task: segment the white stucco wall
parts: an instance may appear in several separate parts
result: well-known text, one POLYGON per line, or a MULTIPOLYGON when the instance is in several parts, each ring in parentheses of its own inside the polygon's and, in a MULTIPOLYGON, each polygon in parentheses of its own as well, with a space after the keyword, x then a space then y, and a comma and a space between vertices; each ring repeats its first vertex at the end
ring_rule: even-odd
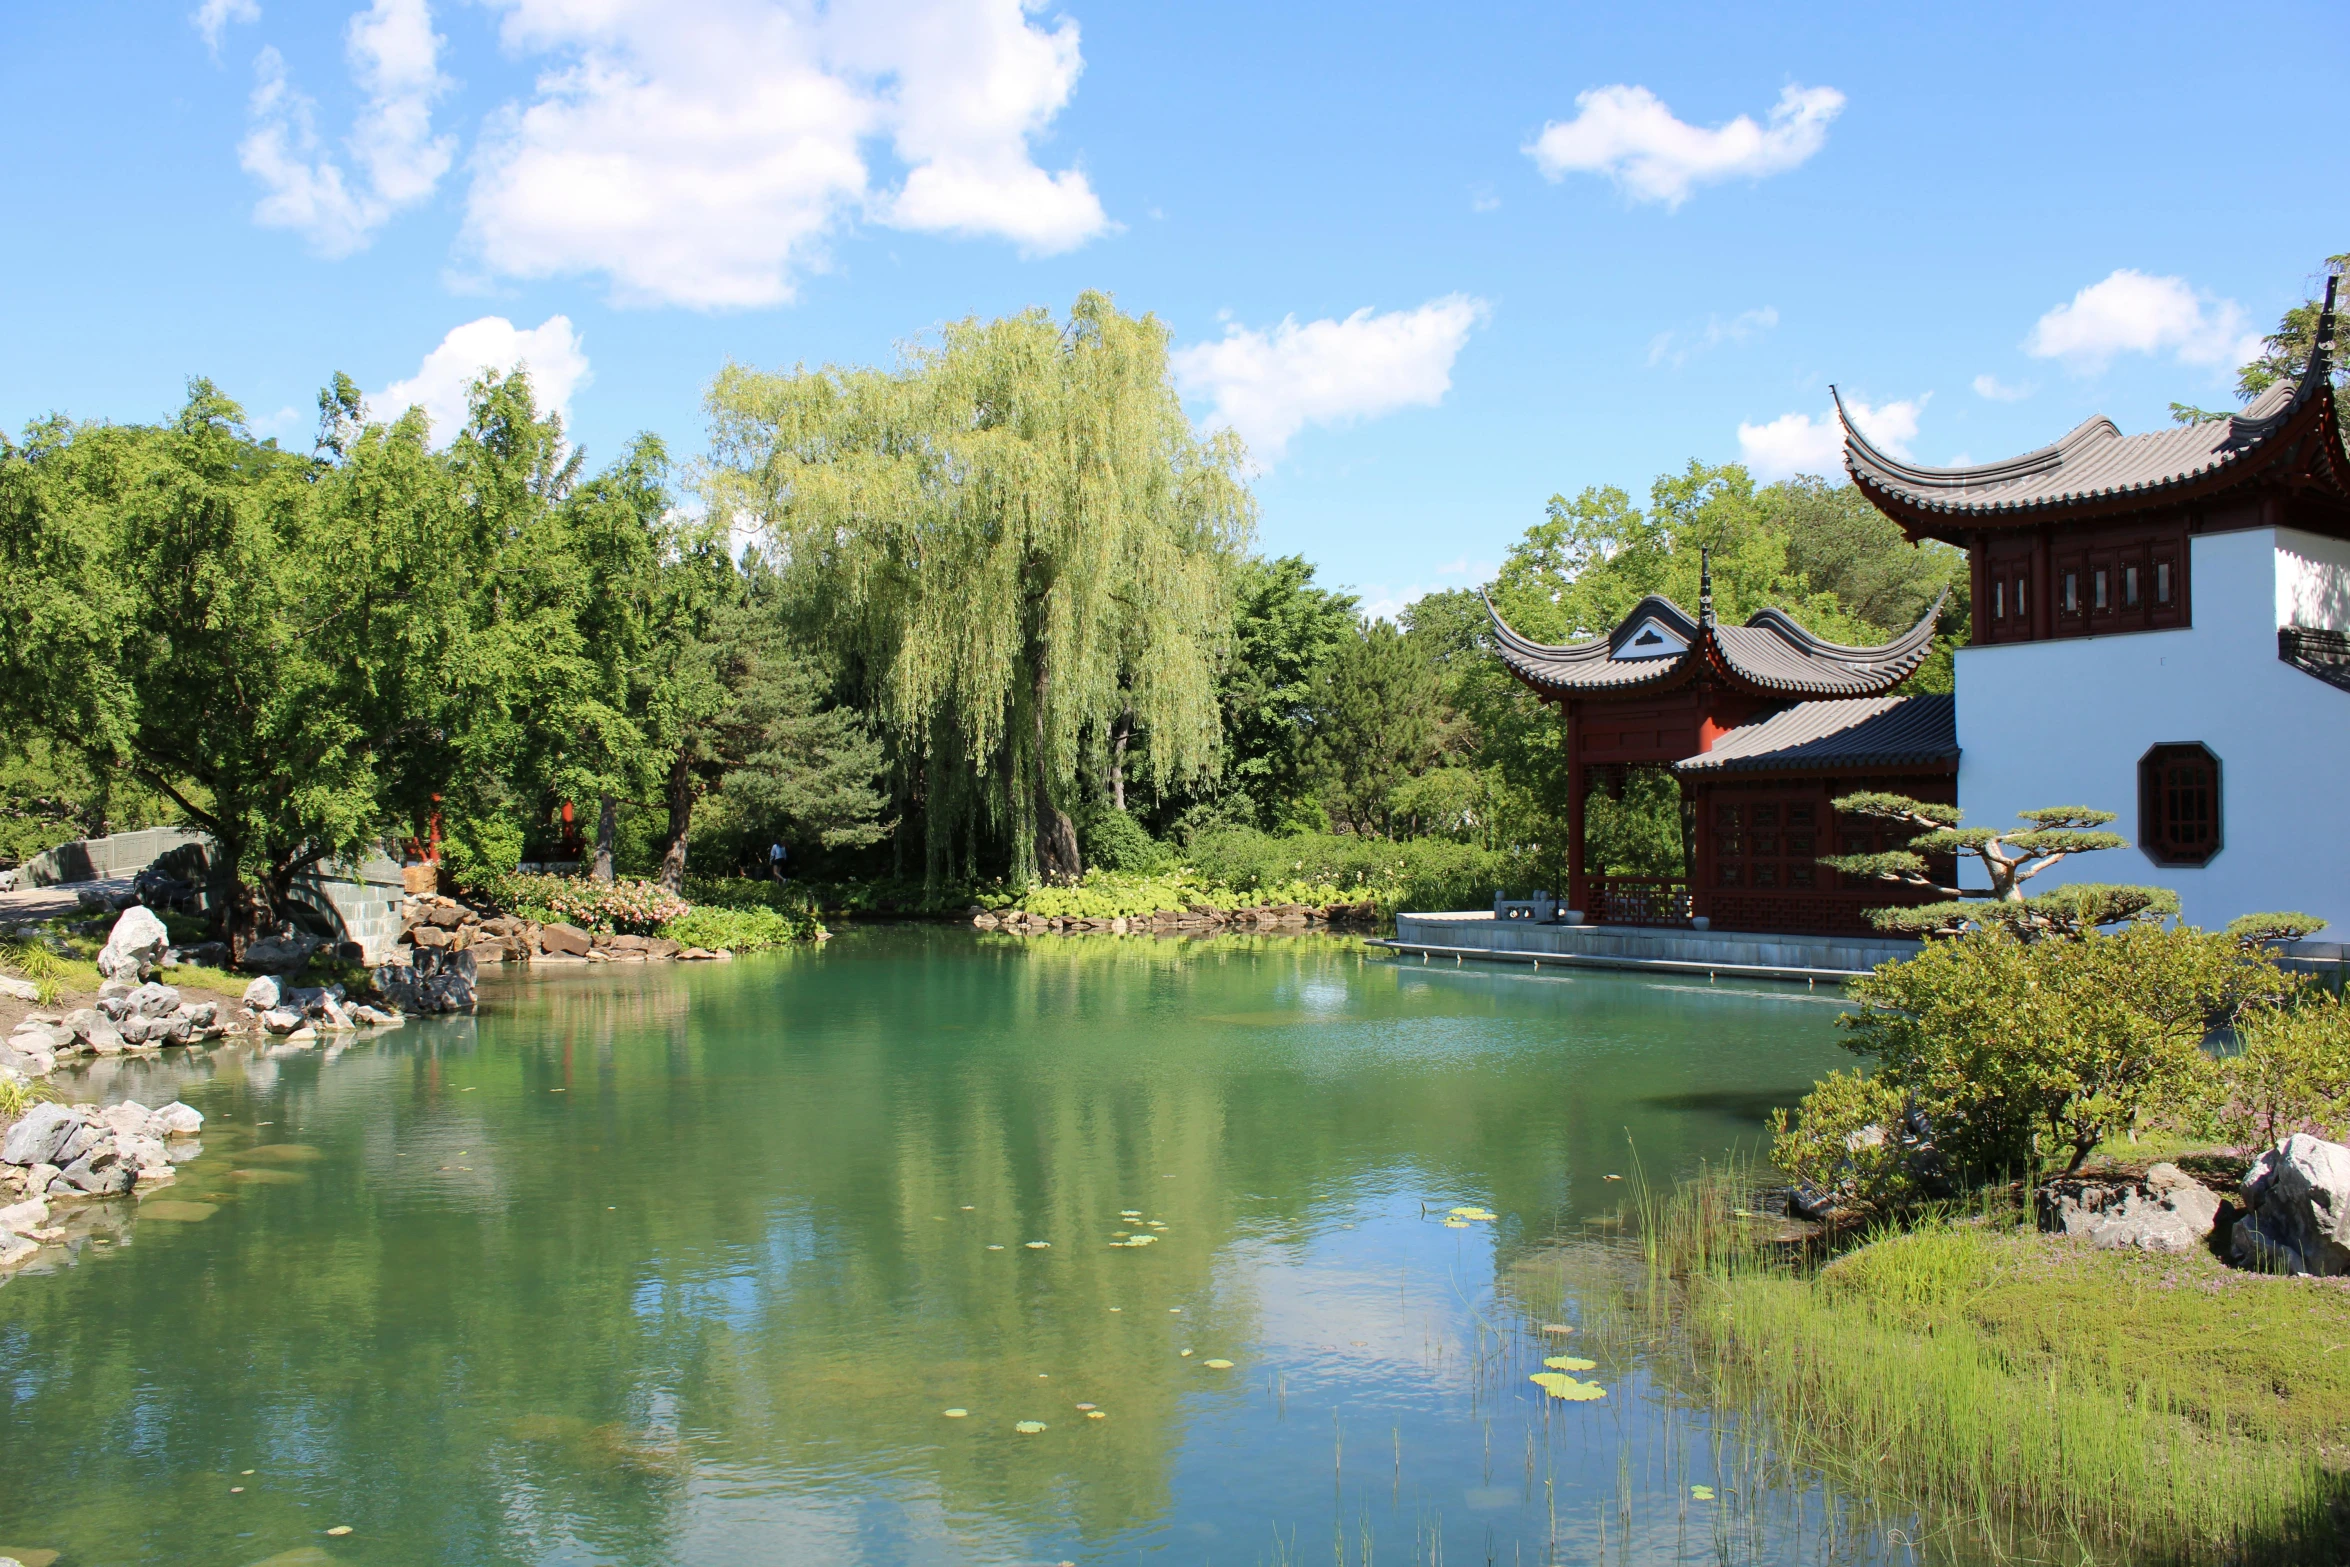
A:
POLYGON ((2137 842, 2137 761, 2156 743, 2202 741, 2222 762, 2222 850, 2206 867, 2160 867, 2135 847, 2069 859, 2028 884, 2034 892, 2068 881, 2158 884, 2178 890, 2187 921, 2212 929, 2247 911, 2300 910, 2332 921, 2322 940, 2350 937, 2350 695, 2280 661, 2276 633, 2284 623, 2350 630, 2350 545, 2289 530, 2259 529, 2192 538, 2189 629, 1960 649, 1956 656, 1956 722, 1962 755, 1958 794, 1968 825, 2011 825, 2018 809, 2075 804, 2118 812, 2117 831, 2137 842))

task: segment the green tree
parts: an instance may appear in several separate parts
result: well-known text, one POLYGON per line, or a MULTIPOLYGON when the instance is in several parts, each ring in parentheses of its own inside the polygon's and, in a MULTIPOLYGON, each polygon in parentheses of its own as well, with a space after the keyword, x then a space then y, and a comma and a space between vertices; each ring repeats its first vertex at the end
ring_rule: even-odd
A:
POLYGON ((1271 830, 1321 825, 1312 797, 1311 723, 1317 685, 1333 659, 1358 636, 1354 596, 1312 586, 1315 568, 1298 555, 1268 561, 1251 557, 1239 567, 1230 655, 1218 683, 1226 757, 1222 786, 1248 796, 1258 825, 1271 830))
POLYGON ((434 730, 455 720, 447 702, 467 640, 467 586, 483 563, 479 536, 446 470, 428 451, 421 416, 359 431, 329 458, 303 459, 250 437, 241 411, 208 382, 196 381, 177 420, 159 427, 45 424, 0 453, 1 696, 10 720, 165 794, 217 845, 230 939, 237 949, 286 913, 293 878, 325 858, 362 853, 395 813, 406 751, 434 744, 434 730))
POLYGON ((890 738, 901 786, 920 795, 930 876, 990 833, 1007 840, 1013 878, 1075 875, 1082 867, 1069 812, 1083 755, 1126 715, 1145 733, 1154 782, 1205 775, 1219 756, 1216 674, 1231 603, 1233 564, 1254 526, 1236 437, 1196 437, 1171 384, 1165 326, 1087 292, 1062 324, 1043 311, 953 324, 891 369, 837 368, 770 375, 731 365, 713 383, 714 511, 764 530, 783 561, 795 619, 890 738))
POLYGON ((1337 824, 1360 836, 1393 836, 1395 797, 1400 786, 1427 767, 1436 756, 1438 684, 1435 671, 1414 644, 1391 621, 1365 621, 1326 666, 1317 687, 1313 724, 1313 753, 1321 781, 1320 792, 1337 824))
POLYGON ((2017 813, 2029 826, 2021 830, 1958 826, 1963 814, 1959 807, 1883 792, 1860 792, 1833 801, 1837 813, 1889 822, 1912 833, 1903 849, 1820 857, 1822 863, 1845 874, 1931 890, 1951 901, 1871 910, 1868 917, 1879 929, 1920 936, 1950 936, 1981 928, 1997 928, 2027 939, 2048 935, 2073 938, 2101 926, 2162 918, 2178 913, 2177 895, 2162 888, 2076 884, 2027 898, 2023 883, 2077 854, 2127 847, 2127 839, 2103 829, 2116 814, 2072 805, 2017 813), (1932 872, 1934 859, 1972 859, 1987 877, 1987 896, 1945 883, 1932 872))

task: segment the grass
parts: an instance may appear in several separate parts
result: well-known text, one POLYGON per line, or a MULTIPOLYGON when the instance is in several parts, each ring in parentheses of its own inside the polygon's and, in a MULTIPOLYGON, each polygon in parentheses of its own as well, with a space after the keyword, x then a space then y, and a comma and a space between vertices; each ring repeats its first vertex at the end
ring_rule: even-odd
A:
POLYGON ((1870 1489, 1920 1510, 1946 1537, 1994 1555, 2226 1563, 2339 1559, 2350 1440, 2350 1291, 2330 1284, 2233 1273, 2208 1254, 2172 1257, 2099 1252, 2020 1228, 2013 1214, 1940 1215, 1876 1236, 1821 1267, 1765 1243, 1745 1208, 1745 1185, 1731 1171, 1639 1203, 1647 1328, 1711 1402, 1765 1416, 1791 1459, 1848 1487, 1870 1489))

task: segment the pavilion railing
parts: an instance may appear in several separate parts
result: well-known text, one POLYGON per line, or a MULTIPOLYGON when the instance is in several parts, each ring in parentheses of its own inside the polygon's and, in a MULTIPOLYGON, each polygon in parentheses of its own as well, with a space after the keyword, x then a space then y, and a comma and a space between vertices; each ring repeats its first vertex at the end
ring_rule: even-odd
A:
POLYGON ((1660 878, 1594 877, 1590 879, 1592 912, 1600 923, 1663 926, 1688 926, 1693 912, 1687 883, 1660 878))

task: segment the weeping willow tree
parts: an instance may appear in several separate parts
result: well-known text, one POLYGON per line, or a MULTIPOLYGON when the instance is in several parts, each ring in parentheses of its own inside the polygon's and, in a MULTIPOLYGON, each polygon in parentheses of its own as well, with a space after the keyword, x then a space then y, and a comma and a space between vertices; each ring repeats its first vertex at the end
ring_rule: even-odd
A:
POLYGON ((1070 811, 1083 759, 1121 734, 1147 733, 1149 766, 1159 786, 1210 771, 1219 754, 1216 666, 1231 624, 1233 568, 1253 533, 1253 502, 1240 477, 1245 451, 1230 433, 1199 437, 1182 411, 1168 372, 1166 328, 1089 291, 1062 324, 1045 311, 951 325, 889 369, 829 367, 775 375, 730 365, 712 385, 712 502, 771 538, 794 614, 813 643, 829 650, 894 744, 903 777, 922 794, 928 873, 935 877, 985 833, 1008 841, 1014 881, 1075 876, 1082 868, 1070 811))

